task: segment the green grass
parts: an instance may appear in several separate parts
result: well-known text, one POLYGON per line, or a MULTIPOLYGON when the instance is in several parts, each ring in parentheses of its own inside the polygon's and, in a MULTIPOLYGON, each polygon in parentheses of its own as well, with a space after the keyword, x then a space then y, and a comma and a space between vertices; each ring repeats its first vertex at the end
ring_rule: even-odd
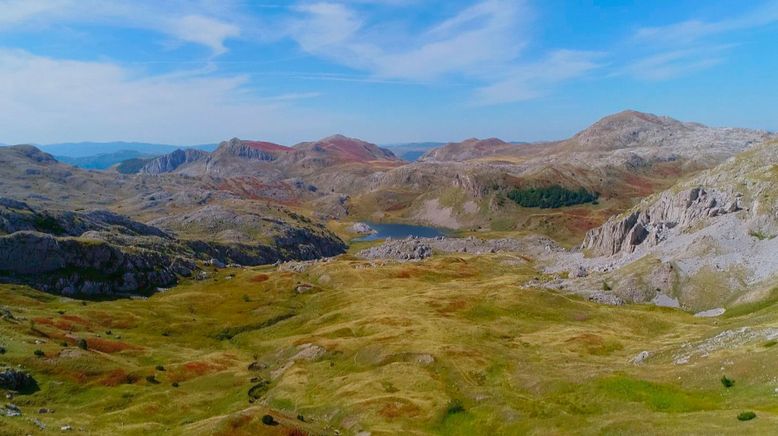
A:
MULTIPOLYGON (((520 286, 539 274, 531 265, 508 265, 509 255, 440 255, 421 262, 377 266, 345 255, 333 262, 311 264, 304 272, 277 271, 270 267, 219 271, 206 281, 185 281, 178 287, 143 300, 81 302, 16 286, 0 285, 0 299, 17 320, 0 320, 4 364, 22 367, 36 378, 40 390, 13 399, 28 414, 44 406, 58 410, 55 414, 35 416, 52 429, 67 424, 97 434, 285 434, 294 428, 318 435, 338 428, 344 435, 363 430, 379 434, 545 434, 674 433, 680 428, 709 433, 728 433, 739 410, 758 410, 759 418, 747 424, 752 432, 766 432, 777 424, 773 388, 764 367, 778 358, 778 347, 753 346, 719 351, 681 366, 671 362, 682 347, 739 326, 775 325, 778 315, 770 303, 730 318, 700 319, 679 311, 645 306, 602 307, 572 296, 520 286), (326 351, 316 358, 296 357, 303 344, 316 344, 326 351), (317 292, 300 295, 294 292, 295 284, 327 282, 317 292), (718 382, 724 364, 738 384, 724 391, 718 382), (632 365, 628 360, 644 349, 655 355, 644 365, 632 365), (271 414, 279 425, 262 426, 261 417, 271 414), (80 337, 89 342, 86 351, 75 346, 80 337), (34 357, 37 348, 46 356, 34 357)), ((28 420, 2 420, 12 435, 36 431, 28 420)))
POLYGON ((601 381, 598 386, 603 393, 614 398, 625 401, 641 403, 651 410, 659 412, 676 412, 680 413, 714 409, 717 404, 716 397, 702 393, 693 393, 687 392, 676 386, 668 384, 661 384, 619 376, 615 376, 601 381))

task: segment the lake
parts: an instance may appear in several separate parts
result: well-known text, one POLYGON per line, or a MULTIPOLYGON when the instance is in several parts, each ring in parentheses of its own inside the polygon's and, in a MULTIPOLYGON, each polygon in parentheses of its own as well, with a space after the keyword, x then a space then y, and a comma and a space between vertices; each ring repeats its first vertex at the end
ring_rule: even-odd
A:
POLYGON ((366 222, 376 233, 357 238, 355 241, 368 241, 385 239, 389 238, 396 239, 403 239, 410 236, 421 237, 430 237, 445 236, 448 232, 443 229, 432 227, 414 225, 400 224, 383 224, 366 222))

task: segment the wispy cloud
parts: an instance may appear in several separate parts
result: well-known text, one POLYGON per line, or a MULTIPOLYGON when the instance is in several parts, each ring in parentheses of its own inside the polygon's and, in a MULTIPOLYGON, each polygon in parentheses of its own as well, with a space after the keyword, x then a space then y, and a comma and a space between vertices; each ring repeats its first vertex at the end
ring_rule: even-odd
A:
POLYGON ((665 51, 640 59, 626 66, 621 72, 628 74, 638 79, 655 81, 672 79, 683 76, 715 66, 725 61, 725 53, 729 46, 711 47, 665 51))
POLYGON ((334 113, 311 113, 288 104, 295 100, 316 97, 313 93, 279 95, 266 97, 256 95, 246 86, 249 78, 243 75, 222 76, 204 75, 199 71, 182 71, 168 75, 150 75, 141 70, 130 70, 111 63, 64 60, 32 55, 24 51, 0 49, 0 107, 11 108, 0 119, 0 132, 5 132, 1 142, 10 143, 35 142, 39 143, 84 140, 112 140, 119 138, 177 143, 193 143, 230 137, 265 138, 283 141, 301 139, 288 137, 289 132, 302 136, 315 136, 334 123, 334 113))
POLYGON ((633 46, 647 54, 628 63, 616 74, 627 74, 642 80, 665 80, 677 78, 707 69, 725 62, 730 48, 734 46, 731 35, 736 32, 750 30, 773 24, 778 22, 778 0, 769 0, 744 13, 719 20, 708 20, 694 18, 662 26, 644 27, 638 29, 632 37, 633 46), (725 44, 720 39, 729 39, 725 44))
POLYGON ((368 71, 379 77, 403 79, 428 80, 451 74, 479 74, 485 67, 513 62, 526 43, 522 28, 531 15, 531 9, 522 1, 486 0, 464 9, 451 18, 418 31, 417 35, 401 46, 383 43, 366 25, 366 19, 355 10, 342 3, 317 3, 300 5, 295 9, 300 15, 290 27, 290 36, 298 42, 303 50, 317 56, 323 57, 351 67, 368 71))
POLYGON ((228 7, 216 8, 208 1, 189 1, 173 0, 162 2, 140 0, 131 2, 112 0, 0 0, 0 31, 23 30, 31 26, 38 28, 57 24, 99 23, 119 27, 147 29, 182 42, 202 45, 210 49, 215 56, 226 52, 225 41, 239 36, 241 32, 239 26, 214 15, 228 7))
MULTIPOLYGON (((413 35, 401 42, 381 37, 373 28, 388 23, 374 23, 362 11, 342 2, 304 3, 293 8, 298 15, 289 28, 289 36, 295 40, 305 52, 370 74, 374 78, 358 80, 394 80, 431 84, 450 78, 474 82, 477 89, 475 98, 479 104, 498 104, 540 97, 551 91, 556 84, 576 78, 597 66, 593 61, 594 53, 560 50, 552 51, 539 61, 523 59, 522 55, 531 38, 530 31, 535 12, 526 1, 511 0, 482 0, 462 9, 448 18, 429 24, 424 28, 404 32, 413 35)), ((339 76, 332 80, 343 80, 339 76)))
POLYGON ((651 27, 644 27, 637 30, 635 37, 639 41, 654 44, 669 44, 674 46, 693 43, 705 38, 730 32, 756 28, 778 22, 778 1, 770 0, 745 13, 721 20, 712 21, 699 19, 692 19, 663 26, 651 27))
POLYGON ((477 90, 476 103, 481 105, 530 100, 546 95, 556 85, 565 81, 582 76, 599 67, 598 60, 603 57, 605 53, 580 51, 560 50, 550 54, 542 60, 526 65, 517 66, 510 70, 503 78, 492 84, 481 88, 477 90))

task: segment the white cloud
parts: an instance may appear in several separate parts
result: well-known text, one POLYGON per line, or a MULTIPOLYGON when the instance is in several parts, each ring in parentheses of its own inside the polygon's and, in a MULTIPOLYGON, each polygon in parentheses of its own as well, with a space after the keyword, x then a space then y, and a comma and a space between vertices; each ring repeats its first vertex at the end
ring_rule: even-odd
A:
POLYGON ((170 19, 170 33, 174 36, 183 41, 201 44, 210 48, 215 55, 222 54, 227 50, 224 45, 224 41, 229 38, 238 36, 240 32, 236 26, 206 17, 198 15, 188 15, 183 17, 170 19))
POLYGON ((229 22, 223 18, 214 16, 223 10, 228 10, 229 6, 215 7, 208 0, 192 1, 171 0, 162 2, 152 1, 88 0, 0 0, 0 31, 25 30, 31 25, 37 27, 58 24, 100 23, 118 27, 147 29, 173 38, 180 41, 202 45, 211 49, 215 55, 222 54, 226 51, 224 41, 240 36, 240 29, 237 24, 229 22))
POLYGON ((306 15, 306 20, 293 22, 290 29, 295 38, 304 50, 315 53, 328 50, 333 46, 345 43, 350 45, 350 40, 363 24, 357 17, 355 13, 344 5, 332 3, 316 3, 298 6, 295 10, 306 15))
POLYGON ((550 54, 545 58, 535 63, 519 66, 512 69, 504 77, 492 84, 478 89, 476 93, 476 104, 496 104, 534 99, 546 95, 552 87, 562 82, 579 77, 599 67, 597 59, 603 56, 603 53, 563 50, 559 50, 550 54))
POLYGON ((730 17, 726 19, 715 21, 708 21, 697 19, 692 19, 663 26, 639 28, 634 37, 639 41, 646 42, 653 44, 669 44, 676 46, 693 43, 704 38, 735 31, 756 28, 778 22, 778 1, 770 0, 746 13, 730 17))
POLYGON ((448 77, 476 83, 476 99, 479 104, 496 104, 537 98, 548 93, 556 84, 578 77, 597 67, 592 58, 599 55, 589 52, 559 50, 549 53, 539 61, 529 61, 519 58, 529 42, 529 29, 534 13, 525 1, 507 0, 483 0, 461 10, 449 18, 417 30, 404 29, 402 33, 411 36, 399 39, 386 37, 386 30, 392 23, 373 23, 363 10, 350 7, 343 3, 322 2, 299 5, 293 9, 301 15, 289 28, 289 34, 305 52, 369 73, 376 80, 398 80, 433 84, 448 77))
POLYGON ((523 30, 531 15, 531 10, 523 1, 485 0, 461 11, 453 17, 429 28, 420 31, 405 44, 386 44, 365 26, 365 19, 354 10, 340 3, 320 3, 308 4, 295 9, 304 15, 290 27, 291 35, 304 50, 314 55, 326 58, 354 68, 365 70, 379 77, 418 80, 431 80, 450 74, 482 75, 486 68, 512 63, 526 44, 523 30))
POLYGON ((118 139, 175 143, 200 143, 206 141, 216 141, 234 136, 292 142, 304 137, 317 136, 328 129, 337 115, 307 112, 290 106, 286 102, 301 98, 312 98, 314 94, 291 94, 265 98, 254 96, 245 86, 248 78, 241 76, 205 77, 195 72, 183 72, 173 75, 151 76, 108 63, 62 60, 36 56, 23 51, 0 49, 0 107, 6 108, 0 120, 1 143, 40 143, 87 140, 113 140, 118 139), (290 132, 297 136, 289 139, 290 132))
POLYGON ((632 42, 637 52, 643 53, 643 57, 631 61, 614 74, 627 74, 638 79, 655 81, 673 79, 695 73, 726 62, 727 51, 732 45, 713 41, 717 39, 732 38, 732 33, 758 28, 778 22, 778 0, 769 0, 744 13, 731 15, 727 18, 719 20, 706 20, 695 18, 662 26, 639 28, 633 36, 632 42))
POLYGON ((629 74, 639 79, 655 81, 673 79, 712 67, 725 61, 723 53, 727 47, 715 47, 717 48, 675 50, 658 53, 639 60, 627 66, 622 72, 629 74))
POLYGON ((69 6, 71 2, 68 0, 0 0, 0 30, 19 23, 25 22, 34 18, 58 12, 63 10, 69 6))

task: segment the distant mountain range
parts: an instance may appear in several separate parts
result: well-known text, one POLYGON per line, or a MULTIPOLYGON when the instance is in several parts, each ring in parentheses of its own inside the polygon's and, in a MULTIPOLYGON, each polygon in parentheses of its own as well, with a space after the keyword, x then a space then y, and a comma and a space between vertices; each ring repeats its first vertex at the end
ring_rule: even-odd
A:
POLYGON ((64 156, 74 158, 96 156, 110 154, 125 151, 134 151, 141 154, 152 155, 162 155, 180 149, 190 148, 208 151, 212 151, 216 148, 218 144, 206 144, 186 146, 150 143, 117 141, 115 142, 87 142, 61 143, 42 145, 36 145, 40 150, 56 156, 64 156))
MULTIPOLYGON (((144 160, 167 154, 179 149, 191 149, 207 151, 214 151, 219 144, 205 144, 186 146, 181 146, 162 144, 135 142, 117 141, 113 142, 82 142, 49 144, 36 146, 41 150, 55 156, 58 161, 86 169, 106 169, 124 161, 132 159, 139 159, 144 160)), ((0 144, 0 146, 8 146, 8 144, 0 144)))
POLYGON ((86 169, 107 169, 117 164, 128 160, 135 159, 148 160, 156 157, 160 154, 146 154, 133 150, 122 150, 112 153, 100 154, 92 156, 76 157, 57 155, 54 156, 58 161, 78 167, 86 169))
MULTIPOLYGON (((217 148, 219 144, 206 144, 183 146, 164 144, 136 142, 115 141, 113 142, 79 142, 36 145, 40 150, 53 155, 61 162, 85 169, 105 169, 129 159, 148 159, 168 154, 179 149, 186 150, 190 149, 211 152, 217 148)), ((411 162, 417 160, 432 150, 449 144, 445 142, 414 142, 410 143, 394 143, 381 145, 381 147, 392 151, 395 155, 403 160, 411 162)), ((0 143, 0 147, 11 145, 0 143)))
POLYGON ((418 159, 430 150, 431 150, 447 144, 443 142, 415 142, 413 143, 402 143, 384 144, 382 147, 390 150, 397 156, 406 161, 414 161, 418 159))
MULTIPOLYGON (((390 150, 359 139, 337 135, 289 146, 264 141, 233 138, 212 151, 168 146, 169 153, 159 154, 166 146, 131 143, 52 145, 42 147, 59 155, 83 153, 66 159, 82 166, 103 166, 125 159, 109 171, 86 171, 57 161, 52 155, 30 145, 0 147, 0 183, 2 196, 40 210, 86 211, 105 208, 163 230, 195 244, 171 247, 167 242, 124 238, 128 235, 105 235, 119 247, 139 247, 160 253, 197 254, 192 258, 250 265, 289 259, 311 259, 342 245, 323 223, 331 221, 379 221, 430 225, 464 231, 535 232, 572 246, 580 244, 586 233, 653 194, 664 191, 683 178, 715 166, 776 136, 765 132, 731 128, 712 128, 632 110, 605 117, 567 140, 538 143, 512 143, 495 138, 468 139, 439 146, 412 163, 400 159, 390 150), (546 212, 516 200, 516 194, 534 190, 553 193, 578 192, 596 193, 597 202, 572 204, 546 212)), ((630 220, 614 220, 607 229, 590 235, 586 247, 603 254, 628 253, 662 224, 646 219, 646 226, 638 227, 630 220)), ((27 253, 47 242, 21 235, 8 239, 9 246, 0 253, 27 253)), ((732 209, 729 195, 710 194, 717 202, 704 209, 674 208, 680 215, 686 210, 708 216, 732 209)), ((56 231, 65 226, 41 217, 32 228, 56 231)), ((399 153, 433 147, 429 144, 394 144, 399 153)), ((10 202, 8 216, 28 217, 22 205, 10 202)), ((755 235, 774 235, 773 227, 754 223, 755 235)), ((665 216, 660 206, 648 209, 647 217, 665 216)), ((773 161, 769 150, 754 161, 773 161)), ((761 200, 772 186, 751 194, 761 200)), ((6 255, 20 269, 26 264, 6 255)), ((71 259, 91 252, 78 250, 71 259)), ((154 286, 166 286, 167 281, 153 281, 154 286)), ((128 289, 145 285, 125 283, 128 289)), ((88 292, 92 286, 78 281, 88 292)))

